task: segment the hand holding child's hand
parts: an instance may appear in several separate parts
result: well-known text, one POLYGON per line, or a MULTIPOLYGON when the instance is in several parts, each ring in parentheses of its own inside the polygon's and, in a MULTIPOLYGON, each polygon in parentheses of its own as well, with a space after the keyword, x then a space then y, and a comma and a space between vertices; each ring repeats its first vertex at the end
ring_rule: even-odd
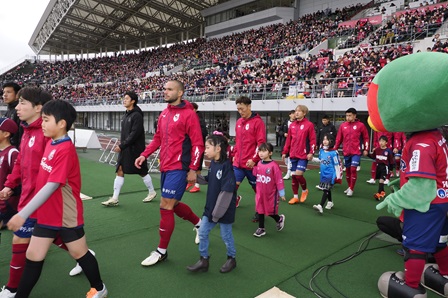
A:
POLYGON ((286 200, 285 196, 282 196, 281 199, 282 201, 286 201, 286 200))
POLYGON ((3 190, 0 191, 0 200, 7 200, 13 193, 12 189, 8 187, 4 187, 3 190))
POLYGON ((10 219, 7 225, 8 229, 14 232, 18 230, 22 227, 26 220, 17 214, 10 219))

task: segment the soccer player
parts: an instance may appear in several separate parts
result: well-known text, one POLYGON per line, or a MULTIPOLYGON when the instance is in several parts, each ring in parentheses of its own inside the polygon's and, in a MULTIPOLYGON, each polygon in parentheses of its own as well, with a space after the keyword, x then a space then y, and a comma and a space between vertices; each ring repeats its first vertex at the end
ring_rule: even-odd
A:
POLYGON ((30 243, 26 253, 26 265, 16 294, 16 298, 28 297, 40 276, 46 255, 51 245, 57 237, 61 237, 69 252, 82 268, 91 285, 91 290, 87 293, 86 298, 99 298, 106 297, 108 292, 101 279, 96 258, 88 249, 83 227, 83 205, 80 197, 81 181, 80 167, 77 153, 73 143, 66 133, 76 119, 76 111, 72 105, 62 100, 54 100, 45 104, 42 109, 42 129, 45 137, 52 138, 48 142, 41 160, 38 174, 36 180, 36 193, 25 207, 8 222, 8 229, 18 231, 26 221, 34 212, 37 216, 37 222, 34 228, 30 243))
POLYGON ((356 118, 357 112, 355 108, 349 108, 345 113, 346 117, 346 121, 341 124, 338 131, 334 148, 334 150, 338 150, 339 146, 343 144, 344 165, 346 169, 346 180, 348 184, 348 188, 344 192, 348 196, 353 196, 353 193, 357 178, 357 168, 360 163, 361 154, 367 157, 369 139, 367 130, 364 124, 356 118), (363 147, 365 149, 361 151, 363 147))
POLYGON ((307 198, 308 193, 307 184, 304 174, 307 167, 308 161, 312 160, 316 144, 316 136, 313 123, 309 121, 306 117, 309 111, 307 107, 303 105, 297 105, 295 112, 296 121, 291 124, 288 130, 288 134, 282 154, 282 159, 283 161, 288 154, 291 162, 292 184, 292 188, 294 196, 288 203, 291 204, 303 203, 307 198), (299 184, 302 187, 302 193, 300 199, 298 197, 299 184))
POLYGON ((204 146, 199 119, 190 102, 182 99, 184 92, 184 86, 182 82, 175 80, 170 80, 165 84, 164 99, 169 105, 160 115, 157 130, 152 141, 135 161, 135 167, 140 168, 147 158, 160 147, 160 163, 162 195, 160 205, 160 213, 161 217, 159 230, 160 240, 157 249, 151 252, 150 256, 143 260, 141 265, 150 266, 167 259, 167 250, 175 224, 174 214, 183 219, 190 221, 196 227, 196 237, 195 242, 199 243, 197 231, 200 225, 200 219, 189 206, 181 202, 187 183, 196 183, 197 176, 196 172, 199 168, 201 157, 204 151, 204 146))
MULTIPOLYGON (((256 178, 252 172, 253 167, 260 161, 258 154, 258 148, 261 144, 266 142, 266 130, 264 122, 259 115, 251 110, 251 99, 241 95, 236 101, 237 110, 241 117, 237 120, 235 128, 235 143, 233 151, 233 164, 236 180, 237 189, 246 176, 255 193, 256 191, 256 178)), ((238 207, 242 198, 239 194, 236 201, 236 206, 238 207)), ((254 222, 258 222, 258 215, 256 212, 252 220, 254 222)))
POLYGON ((137 105, 138 101, 138 97, 136 93, 132 91, 129 91, 124 94, 123 105, 126 109, 125 115, 123 115, 121 123, 121 136, 120 145, 114 148, 115 152, 119 153, 116 168, 116 177, 114 181, 114 189, 112 197, 101 203, 105 206, 117 206, 119 202, 118 198, 122 187, 124 183, 124 174, 139 174, 142 178, 144 183, 148 190, 148 194, 143 200, 143 202, 149 202, 153 200, 157 194, 154 189, 151 177, 148 173, 148 168, 147 163, 142 164, 141 168, 139 169, 134 166, 135 159, 138 158, 145 148, 145 138, 143 122, 143 113, 137 105))
MULTIPOLYGON (((387 139, 387 146, 392 152, 393 146, 393 138, 394 134, 389 132, 379 132, 375 131, 373 134, 373 147, 372 151, 375 151, 375 149, 380 147, 380 143, 379 141, 382 136, 385 136, 387 139)), ((376 169, 377 163, 373 161, 371 168, 371 179, 366 181, 367 183, 371 184, 375 184, 376 182, 376 173, 377 173, 376 169)), ((389 182, 388 177, 389 179, 391 171, 390 173, 389 171, 388 176, 384 182, 387 185, 389 182)))
POLYGON ((379 183, 378 192, 373 196, 377 200, 382 200, 385 196, 384 185, 388 175, 393 168, 395 163, 392 151, 388 144, 388 140, 387 136, 383 135, 379 138, 379 146, 374 149, 373 153, 368 155, 370 158, 375 159, 374 163, 375 163, 376 174, 375 178, 379 179, 379 183))

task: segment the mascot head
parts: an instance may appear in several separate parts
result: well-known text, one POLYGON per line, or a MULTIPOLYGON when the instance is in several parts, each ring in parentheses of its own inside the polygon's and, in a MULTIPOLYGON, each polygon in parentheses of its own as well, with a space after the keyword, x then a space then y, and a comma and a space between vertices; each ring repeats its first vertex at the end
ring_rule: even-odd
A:
POLYGON ((369 115, 369 124, 374 130, 384 132, 412 132, 433 129, 448 124, 448 55, 443 53, 429 52, 408 55, 395 60, 385 66, 375 77, 369 88, 367 96, 367 103, 369 115))

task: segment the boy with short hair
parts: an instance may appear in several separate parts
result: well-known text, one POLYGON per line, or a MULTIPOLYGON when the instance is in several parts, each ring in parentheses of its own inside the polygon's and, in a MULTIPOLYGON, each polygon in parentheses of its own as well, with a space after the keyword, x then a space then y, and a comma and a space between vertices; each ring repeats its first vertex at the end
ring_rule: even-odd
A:
POLYGON ((84 232, 83 208, 80 196, 81 182, 80 167, 77 153, 74 145, 66 133, 76 119, 76 110, 68 102, 61 100, 47 102, 42 109, 42 129, 45 137, 52 139, 47 143, 41 160, 36 183, 37 192, 23 209, 10 220, 8 228, 16 232, 34 212, 37 216, 37 222, 35 226, 30 244, 26 253, 26 265, 17 292, 16 298, 28 297, 38 280, 41 273, 45 257, 53 241, 60 235, 70 254, 81 266, 91 285, 91 289, 87 294, 87 298, 97 298, 106 297, 108 293, 106 288, 101 279, 97 260, 88 249, 84 232))
MULTIPOLYGON (((0 118, 0 188, 3 188, 8 174, 12 172, 13 167, 19 153, 19 152, 11 143, 11 138, 13 134, 17 133, 18 129, 17 124, 12 120, 8 118, 0 118)), ((17 207, 19 199, 19 196, 15 194, 6 201, 0 201, 0 228, 5 227, 10 218, 17 212, 17 207)))
MULTIPOLYGON (((16 108, 18 116, 22 122, 23 132, 19 153, 15 164, 11 174, 7 178, 4 187, 0 192, 0 199, 5 200, 14 194, 13 189, 20 185, 22 186, 20 197, 17 209, 19 211, 27 205, 35 193, 36 187, 36 181, 40 166, 40 162, 49 138, 45 137, 42 131, 42 125, 41 110, 43 105, 52 99, 51 94, 39 88, 33 87, 26 87, 19 90, 19 102, 16 108)), ((36 220, 34 215, 25 221, 24 225, 19 230, 14 233, 12 241, 12 257, 10 263, 9 279, 6 285, 0 293, 0 298, 14 298, 24 269, 26 258, 25 254, 28 247, 36 220)), ((67 249, 59 238, 54 243, 63 249, 67 249)))
POLYGON ((374 194, 374 198, 379 201, 384 198, 386 194, 384 190, 384 185, 387 178, 391 170, 394 166, 394 154, 388 146, 388 140, 387 136, 383 135, 378 139, 379 147, 375 148, 373 152, 367 156, 371 157, 369 158, 375 159, 376 167, 376 174, 375 179, 379 179, 379 183, 378 192, 374 194))

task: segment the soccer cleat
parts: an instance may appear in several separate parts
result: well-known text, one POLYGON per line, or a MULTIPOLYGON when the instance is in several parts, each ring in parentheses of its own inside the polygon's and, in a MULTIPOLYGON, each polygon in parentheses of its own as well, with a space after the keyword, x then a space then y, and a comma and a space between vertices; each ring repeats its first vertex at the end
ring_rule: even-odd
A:
POLYGON ((101 291, 97 291, 95 288, 91 288, 89 292, 86 294, 86 298, 103 298, 107 297, 108 293, 106 286, 105 286, 103 282, 103 289, 101 291))
MULTIPOLYGON (((75 276, 81 274, 83 271, 82 267, 81 267, 78 262, 76 265, 69 273, 70 276, 75 276)), ((95 252, 93 250, 89 249, 90 253, 95 256, 95 252)))
POLYGON ((101 204, 105 206, 118 206, 119 204, 118 198, 115 198, 111 197, 106 201, 102 202, 101 204))
POLYGON ((151 202, 155 197, 156 199, 157 194, 154 190, 148 193, 148 194, 143 200, 144 203, 149 202, 151 202))
POLYGON ((400 177, 400 172, 398 170, 396 173, 396 177, 400 177))
POLYGON ((351 188, 346 188, 348 189, 344 190, 344 193, 347 194, 350 189, 351 188))
POLYGON ((0 298, 14 298, 16 294, 16 293, 9 292, 11 291, 8 289, 4 286, 3 286, 0 293, 0 298))
POLYGON ((321 205, 319 204, 317 205, 313 205, 313 209, 317 210, 319 213, 319 214, 323 214, 323 209, 321 205))
POLYGON ((384 185, 385 185, 389 184, 390 180, 389 179, 385 179, 387 180, 384 180, 384 185))
POLYGON ((448 297, 448 277, 444 276, 440 274, 438 264, 426 264, 422 275, 421 282, 424 287, 430 290, 443 297, 448 297))
POLYGON ((308 193, 308 190, 303 190, 301 195, 300 202, 300 203, 304 203, 306 201, 308 193))
POLYGON ((299 199, 297 198, 293 198, 287 202, 291 205, 300 203, 299 199))
POLYGON ((162 254, 157 250, 151 252, 150 256, 143 260, 141 263, 142 266, 151 266, 159 262, 165 261, 167 259, 168 253, 162 254))
POLYGON ((256 237, 261 237, 267 234, 266 233, 266 232, 264 228, 259 228, 252 234, 256 237))
POLYGON ((238 208, 241 200, 242 198, 242 196, 238 195, 236 198, 236 208, 238 208))
POLYGON ((191 193, 195 193, 200 191, 200 187, 198 187, 194 186, 189 192, 191 193))
POLYGON ((195 239, 195 244, 199 244, 200 241, 199 236, 199 227, 194 226, 196 227, 192 228, 194 229, 192 230, 196 232, 195 239))
POLYGON ((378 201, 381 201, 379 200, 384 199, 385 195, 385 193, 383 190, 382 192, 374 194, 374 198, 378 201))
POLYGON ((357 166, 356 171, 360 171, 361 170, 361 166, 357 166))
POLYGON ((426 291, 424 287, 420 285, 417 289, 409 287, 404 280, 404 273, 400 271, 396 272, 389 271, 382 274, 378 281, 378 288, 382 297, 389 298, 393 298, 397 297, 404 298, 426 298, 427 296, 426 291))
POLYGON ((325 209, 329 209, 328 210, 332 209, 332 208, 334 205, 334 203, 330 201, 328 201, 325 207, 325 209))
POLYGON ((287 174, 282 178, 285 180, 289 180, 290 178, 290 174, 288 170, 287 174))
POLYGON ((366 181, 366 182, 370 184, 375 184, 376 182, 376 180, 372 178, 366 181))
POLYGON ((281 231, 284 227, 285 221, 285 215, 283 214, 280 215, 280 220, 278 221, 276 225, 277 231, 281 231))
POLYGON ((193 184, 195 183, 188 183, 185 190, 187 190, 195 185, 193 184))
POLYGON ((351 197, 352 195, 353 197, 353 190, 352 190, 349 188, 346 193, 346 195, 351 197))

